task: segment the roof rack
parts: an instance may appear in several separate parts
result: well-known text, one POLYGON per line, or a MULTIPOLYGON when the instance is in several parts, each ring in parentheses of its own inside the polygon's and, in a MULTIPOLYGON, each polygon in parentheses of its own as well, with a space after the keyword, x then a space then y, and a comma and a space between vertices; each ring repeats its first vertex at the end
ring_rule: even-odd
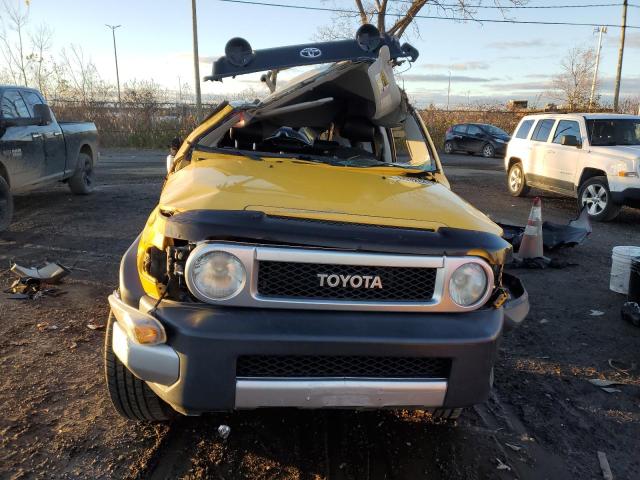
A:
POLYGON ((390 55, 393 60, 400 64, 399 59, 406 59, 413 63, 418 57, 419 51, 407 43, 401 45, 398 38, 386 34, 382 35, 374 25, 366 24, 360 27, 356 33, 355 39, 326 42, 321 42, 273 48, 258 50, 253 50, 247 40, 237 37, 228 41, 225 47, 225 55, 213 62, 212 75, 204 77, 204 80, 220 81, 224 78, 251 73, 325 63, 332 63, 342 61, 375 61, 378 57, 378 50, 385 45, 389 47, 390 55))

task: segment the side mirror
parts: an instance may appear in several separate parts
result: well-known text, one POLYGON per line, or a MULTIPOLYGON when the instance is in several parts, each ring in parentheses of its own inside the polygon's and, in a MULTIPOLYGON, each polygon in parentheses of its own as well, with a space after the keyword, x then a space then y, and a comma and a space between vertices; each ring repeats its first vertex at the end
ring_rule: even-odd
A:
POLYGON ((49 125, 52 121, 52 117, 50 108, 44 104, 37 104, 33 106, 34 111, 34 115, 38 121, 38 125, 49 125))
POLYGON ((577 137, 573 135, 563 135, 561 138, 561 145, 568 146, 576 147, 580 147, 582 145, 581 144, 577 137))

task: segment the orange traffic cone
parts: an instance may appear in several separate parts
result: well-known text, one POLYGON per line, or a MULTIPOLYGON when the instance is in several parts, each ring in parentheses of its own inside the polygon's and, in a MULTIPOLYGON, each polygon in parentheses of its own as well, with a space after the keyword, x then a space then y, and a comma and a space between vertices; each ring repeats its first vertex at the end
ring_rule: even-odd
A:
POLYGON ((535 197, 527 224, 524 232, 517 256, 521 259, 538 258, 543 256, 543 237, 542 228, 541 205, 541 201, 539 197, 535 197))

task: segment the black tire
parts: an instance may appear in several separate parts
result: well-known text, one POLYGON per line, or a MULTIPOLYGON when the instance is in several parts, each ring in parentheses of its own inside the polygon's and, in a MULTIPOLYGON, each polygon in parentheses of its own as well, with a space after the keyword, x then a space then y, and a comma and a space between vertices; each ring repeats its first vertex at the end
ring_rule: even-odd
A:
POLYGON ((107 386, 112 403, 120 415, 128 419, 142 421, 166 421, 175 416, 174 411, 153 392, 147 384, 133 375, 117 357, 114 353, 112 347, 112 332, 115 319, 110 311, 106 332, 104 355, 104 365, 107 386))
POLYGON ((586 204, 589 217, 595 221, 611 221, 620 213, 622 206, 613 202, 606 177, 591 177, 581 185, 578 192, 578 207, 580 211, 586 204))
POLYGON ((85 153, 79 153, 78 158, 77 169, 73 176, 69 178, 68 183, 71 192, 78 195, 86 195, 92 193, 94 189, 93 180, 93 162, 91 156, 85 153))
POLYGON ((483 147, 481 152, 484 158, 494 158, 495 156, 495 148, 490 143, 486 143, 483 147))
POLYGON ((444 153, 447 154, 451 154, 455 151, 454 150, 452 142, 448 141, 444 143, 444 153))
POLYGON ((13 198, 9 186, 3 177, 0 177, 0 233, 8 229, 12 219, 14 206, 13 205, 13 198))
POLYGON ((435 409, 432 413, 432 418, 436 419, 445 420, 455 420, 459 418, 462 413, 464 409, 462 408, 457 408, 455 409, 435 409))
POLYGON ((529 192, 530 188, 527 184, 523 166, 521 162, 516 162, 510 166, 507 176, 507 186, 509 191, 512 196, 521 197, 525 196, 529 192))

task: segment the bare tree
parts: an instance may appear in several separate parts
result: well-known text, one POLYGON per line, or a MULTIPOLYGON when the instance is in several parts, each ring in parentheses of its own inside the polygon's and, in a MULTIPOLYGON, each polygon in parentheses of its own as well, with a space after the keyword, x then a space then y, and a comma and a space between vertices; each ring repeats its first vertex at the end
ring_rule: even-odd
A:
POLYGON ((22 10, 21 3, 10 5, 7 0, 3 0, 1 5, 3 13, 0 17, 0 50, 5 62, 6 67, 14 83, 28 86, 28 73, 30 61, 26 53, 25 38, 25 30, 28 23, 29 15, 28 5, 26 10, 22 10))
POLYGON ((48 80, 52 73, 51 67, 47 65, 47 61, 52 44, 53 32, 47 25, 43 24, 34 32, 30 36, 32 53, 28 55, 32 68, 32 75, 34 82, 42 93, 47 97, 49 88, 48 80))
MULTIPOLYGON (((331 25, 320 27, 315 36, 321 40, 329 40, 352 37, 356 24, 373 23, 379 30, 393 36, 401 37, 411 25, 416 34, 420 34, 415 20, 422 11, 432 7, 452 18, 458 18, 464 20, 472 19, 477 12, 478 7, 482 5, 483 0, 386 0, 354 0, 355 10, 340 9, 334 1, 332 3, 335 8, 331 25)), ((504 14, 510 6, 526 4, 528 0, 494 0, 488 3, 498 7, 504 14)))
POLYGON ((102 81, 94 64, 90 58, 86 57, 81 46, 72 44, 67 51, 64 47, 61 52, 61 63, 57 65, 57 77, 62 86, 67 86, 67 92, 57 91, 66 97, 80 99, 83 103, 87 103, 97 99, 97 97, 104 97, 107 88, 102 81))
POLYGON ((596 58, 594 50, 575 47, 570 50, 561 62, 561 72, 553 77, 552 82, 553 93, 556 98, 566 103, 566 107, 571 110, 585 109, 588 105, 596 58))

